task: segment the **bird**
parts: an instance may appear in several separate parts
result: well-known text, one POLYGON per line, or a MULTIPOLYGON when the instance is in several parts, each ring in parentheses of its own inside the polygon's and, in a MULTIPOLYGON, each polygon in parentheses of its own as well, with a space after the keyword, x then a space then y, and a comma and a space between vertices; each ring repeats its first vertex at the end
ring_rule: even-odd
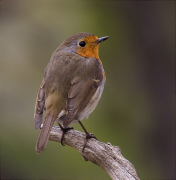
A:
POLYGON ((99 38, 93 34, 84 32, 80 32, 73 35, 69 37, 64 41, 60 45, 53 53, 49 62, 44 72, 43 78, 37 95, 35 107, 34 118, 35 130, 41 129, 36 146, 37 154, 44 150, 47 144, 49 138, 49 134, 54 123, 56 121, 60 127, 62 131, 61 143, 64 145, 63 142, 65 132, 74 127, 69 127, 70 123, 71 124, 79 123, 82 127, 86 134, 86 138, 83 151, 89 138, 96 138, 93 134, 89 134, 81 122, 84 118, 88 118, 93 111, 96 107, 98 103, 103 92, 104 86, 106 79, 105 71, 104 71, 102 63, 99 57, 98 51, 100 43, 104 41, 110 37, 107 36, 99 38), (42 125, 43 113, 45 110, 45 115, 43 124, 42 125))

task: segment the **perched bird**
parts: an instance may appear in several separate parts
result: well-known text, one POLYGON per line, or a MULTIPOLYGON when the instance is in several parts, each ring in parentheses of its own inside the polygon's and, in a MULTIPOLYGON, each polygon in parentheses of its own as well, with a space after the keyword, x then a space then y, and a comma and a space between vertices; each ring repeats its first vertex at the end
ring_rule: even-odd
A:
POLYGON ((78 33, 73 35, 68 38, 56 49, 51 58, 45 70, 42 82, 37 96, 34 115, 35 127, 36 130, 41 128, 40 134, 37 142, 36 149, 37 153, 40 153, 46 147, 51 129, 56 119, 59 125, 63 132, 61 142, 62 143, 64 136, 65 132, 70 129, 69 124, 73 124, 79 122, 83 128, 86 134, 86 139, 85 144, 83 150, 85 147, 86 143, 89 138, 96 138, 91 134, 89 134, 80 121, 84 119, 84 118, 88 118, 89 114, 94 110, 102 94, 106 77, 102 64, 99 58, 98 51, 99 44, 108 38, 107 36, 105 37, 99 38, 89 33, 78 33), (43 111, 46 110, 45 119, 42 128, 41 127, 42 121, 43 111))

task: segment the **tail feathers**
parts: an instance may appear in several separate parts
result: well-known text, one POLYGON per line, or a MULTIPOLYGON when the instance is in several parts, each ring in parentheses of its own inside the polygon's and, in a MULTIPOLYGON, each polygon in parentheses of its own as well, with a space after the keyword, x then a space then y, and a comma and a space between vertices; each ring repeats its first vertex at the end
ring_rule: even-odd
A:
POLYGON ((36 149, 37 153, 41 153, 39 152, 43 151, 47 144, 49 137, 50 132, 55 120, 57 119, 50 114, 48 114, 45 118, 44 123, 42 128, 37 142, 36 149))

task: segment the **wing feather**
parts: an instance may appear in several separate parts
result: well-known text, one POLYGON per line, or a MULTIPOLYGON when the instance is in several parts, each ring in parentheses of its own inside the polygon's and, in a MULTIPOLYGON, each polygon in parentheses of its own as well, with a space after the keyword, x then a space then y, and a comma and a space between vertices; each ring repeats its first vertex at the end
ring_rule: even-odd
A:
POLYGON ((100 80, 90 79, 92 80, 83 81, 79 81, 76 83, 71 84, 71 86, 68 95, 67 103, 66 108, 68 111, 67 115, 64 118, 64 124, 63 122, 64 127, 67 127, 71 122, 79 113, 79 112, 83 110, 89 102, 91 98, 92 98, 96 91, 100 83, 100 80))
POLYGON ((34 118, 35 124, 35 128, 36 130, 40 128, 42 123, 43 112, 45 103, 45 97, 44 99, 45 95, 45 89, 44 91, 45 81, 44 78, 42 82, 37 96, 35 108, 34 118))

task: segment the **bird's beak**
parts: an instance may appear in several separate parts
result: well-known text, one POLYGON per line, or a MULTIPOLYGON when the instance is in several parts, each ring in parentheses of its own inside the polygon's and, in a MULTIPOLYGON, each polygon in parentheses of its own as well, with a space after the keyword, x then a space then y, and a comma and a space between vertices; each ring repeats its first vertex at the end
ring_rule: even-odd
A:
POLYGON ((110 37, 106 36, 104 37, 98 38, 96 41, 96 43, 100 43, 104 41, 110 37))

